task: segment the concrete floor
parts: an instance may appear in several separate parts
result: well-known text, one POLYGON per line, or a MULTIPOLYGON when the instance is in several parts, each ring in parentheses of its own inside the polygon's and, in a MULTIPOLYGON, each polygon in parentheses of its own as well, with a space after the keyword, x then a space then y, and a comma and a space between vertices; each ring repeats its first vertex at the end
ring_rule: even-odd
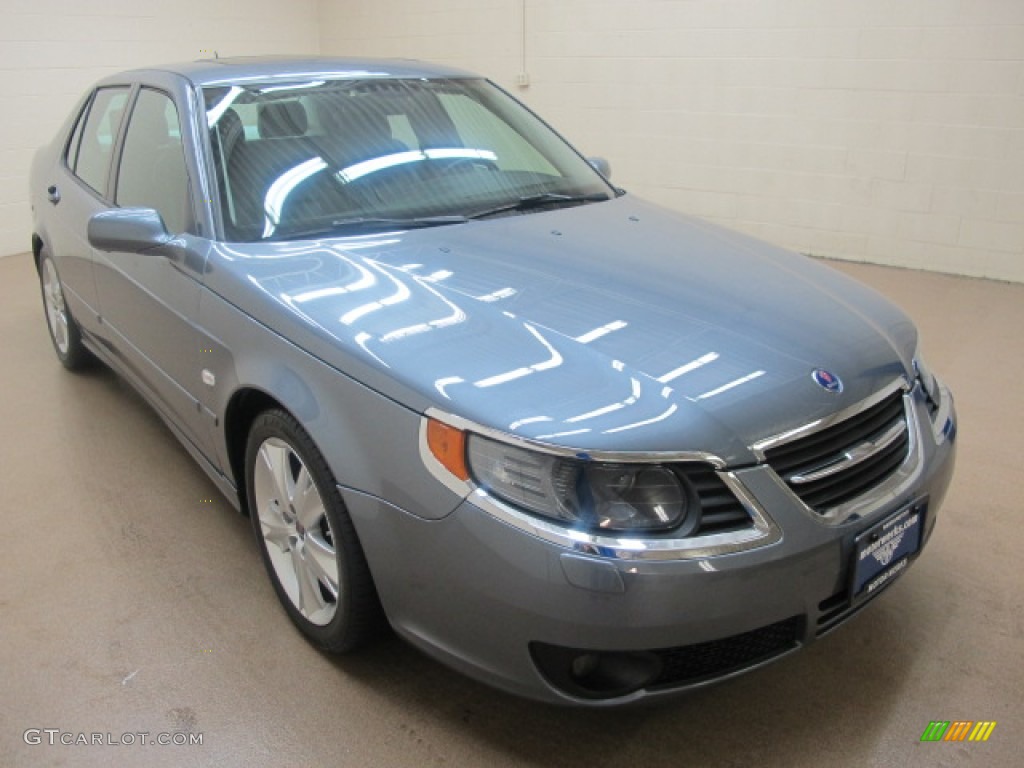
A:
POLYGON ((961 418, 959 467, 930 548, 914 569, 860 617, 819 643, 771 667, 666 706, 622 712, 554 710, 496 693, 446 670, 392 637, 355 658, 331 659, 318 654, 291 628, 264 574, 248 524, 230 508, 150 409, 108 370, 73 376, 59 367, 50 347, 30 259, 20 256, 0 259, 0 425, 0 504, 4 545, 0 573, 0 766, 96 765, 201 766, 649 766, 1018 766, 1024 743, 1024 601, 1020 566, 1024 535, 1020 470, 1024 447, 1024 286, 841 263, 838 268, 877 287, 909 311, 922 328, 927 360, 954 388, 961 418), (22 732, 31 728, 91 733, 189 730, 203 734, 203 746, 28 746, 22 732), (988 743, 919 743, 929 720, 997 720, 988 743))

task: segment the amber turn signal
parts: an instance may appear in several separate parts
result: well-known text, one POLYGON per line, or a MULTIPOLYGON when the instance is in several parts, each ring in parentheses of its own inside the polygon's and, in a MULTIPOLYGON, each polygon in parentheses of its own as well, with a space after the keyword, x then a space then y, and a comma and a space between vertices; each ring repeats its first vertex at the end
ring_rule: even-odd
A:
POLYGON ((465 451, 465 433, 458 429, 431 418, 427 424, 427 444, 433 456, 450 472, 461 480, 466 481, 470 478, 466 464, 465 451))

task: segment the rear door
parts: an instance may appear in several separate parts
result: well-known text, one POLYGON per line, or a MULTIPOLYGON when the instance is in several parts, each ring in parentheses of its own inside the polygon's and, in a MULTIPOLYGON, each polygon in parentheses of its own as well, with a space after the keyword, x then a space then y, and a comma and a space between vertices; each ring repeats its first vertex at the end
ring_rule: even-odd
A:
POLYGON ((130 88, 127 84, 97 88, 85 101, 59 159, 45 179, 47 201, 37 204, 47 207, 45 241, 57 264, 66 297, 72 314, 85 331, 98 334, 98 303, 92 263, 92 250, 86 238, 87 221, 92 215, 108 208, 110 168, 124 113, 129 100, 130 88))

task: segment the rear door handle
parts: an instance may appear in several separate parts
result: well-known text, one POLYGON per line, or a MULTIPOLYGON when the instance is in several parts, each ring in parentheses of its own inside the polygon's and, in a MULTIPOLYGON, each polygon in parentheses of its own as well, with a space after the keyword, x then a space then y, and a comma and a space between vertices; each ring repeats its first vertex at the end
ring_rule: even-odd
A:
POLYGON ((56 205, 61 199, 59 190, 56 185, 50 185, 47 189, 47 195, 48 199, 52 204, 56 205))

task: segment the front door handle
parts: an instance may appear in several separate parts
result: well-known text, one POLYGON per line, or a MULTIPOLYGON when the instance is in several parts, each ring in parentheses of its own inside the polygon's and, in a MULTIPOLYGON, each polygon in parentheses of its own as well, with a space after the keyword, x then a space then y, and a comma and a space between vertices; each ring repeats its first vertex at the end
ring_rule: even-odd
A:
POLYGON ((56 185, 50 185, 47 190, 47 195, 48 199, 52 204, 56 205, 61 199, 59 190, 56 185))

